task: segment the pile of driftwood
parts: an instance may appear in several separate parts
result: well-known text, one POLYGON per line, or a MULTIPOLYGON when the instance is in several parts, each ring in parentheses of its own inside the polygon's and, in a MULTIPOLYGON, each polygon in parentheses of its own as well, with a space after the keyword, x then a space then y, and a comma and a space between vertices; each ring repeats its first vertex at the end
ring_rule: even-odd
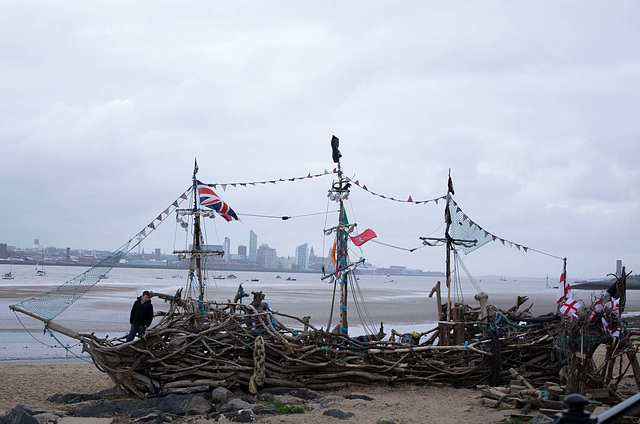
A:
POLYGON ((387 341, 382 330, 376 335, 351 337, 318 329, 309 324, 308 316, 302 319, 271 311, 264 305, 262 293, 254 293, 254 301, 250 304, 240 303, 238 298, 233 302, 200 305, 196 300, 182 299, 179 290, 175 296, 154 294, 172 303, 161 323, 150 329, 144 337, 127 343, 122 338, 107 340, 88 333, 81 335, 85 349, 92 357, 97 367, 107 373, 116 384, 139 396, 196 391, 218 386, 230 388, 240 386, 255 392, 262 385, 325 389, 345 386, 349 383, 421 383, 440 382, 461 386, 470 386, 482 383, 498 384, 510 381, 509 368, 517 369, 522 377, 535 384, 559 380, 559 367, 553 343, 562 328, 559 316, 554 314, 536 318, 519 316, 516 310, 504 311, 488 308, 472 309, 462 304, 454 307, 455 321, 440 322, 438 327, 421 333, 399 334, 395 330, 387 341))

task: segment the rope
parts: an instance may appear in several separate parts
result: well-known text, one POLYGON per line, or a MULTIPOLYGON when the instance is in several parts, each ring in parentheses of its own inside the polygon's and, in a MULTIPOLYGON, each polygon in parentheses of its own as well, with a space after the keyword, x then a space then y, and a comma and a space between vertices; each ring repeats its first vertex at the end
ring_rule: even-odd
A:
POLYGON ((263 337, 260 335, 255 338, 254 353, 254 372, 250 380, 249 385, 249 390, 251 394, 256 395, 258 392, 257 386, 264 386, 265 376, 265 361, 266 357, 265 342, 263 337))
POLYGON ((321 212, 290 216, 283 215, 281 216, 267 215, 255 214, 239 213, 236 215, 242 216, 246 216, 263 218, 280 219, 284 221, 295 218, 305 217, 312 216, 321 215, 331 213, 335 213, 340 212, 337 210, 335 211, 321 212))
POLYGON ((478 294, 482 291, 483 291, 476 282, 475 280, 466 267, 462 259, 458 253, 458 249, 454 249, 454 256, 456 263, 460 265, 461 269, 462 268, 476 290, 478 294))
POLYGON ((406 248, 389 244, 385 243, 375 240, 370 240, 374 243, 375 243, 386 246, 387 247, 393 248, 410 252, 420 249, 426 246, 427 245, 418 246, 420 247, 410 248, 406 248))

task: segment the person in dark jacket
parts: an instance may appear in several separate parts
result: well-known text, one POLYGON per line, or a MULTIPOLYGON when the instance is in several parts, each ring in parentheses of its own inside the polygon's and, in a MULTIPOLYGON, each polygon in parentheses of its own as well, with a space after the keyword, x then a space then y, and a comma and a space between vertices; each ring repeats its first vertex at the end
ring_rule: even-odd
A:
POLYGON ((146 330, 151 324, 154 314, 150 298, 150 291, 144 291, 142 295, 134 302, 130 315, 130 320, 131 328, 126 340, 128 342, 132 341, 135 337, 137 335, 141 337, 145 334, 146 330))

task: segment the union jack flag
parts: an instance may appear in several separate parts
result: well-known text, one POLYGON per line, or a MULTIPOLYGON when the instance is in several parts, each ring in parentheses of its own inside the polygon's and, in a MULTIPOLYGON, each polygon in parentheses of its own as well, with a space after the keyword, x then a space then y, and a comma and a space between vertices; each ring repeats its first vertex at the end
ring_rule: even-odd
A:
POLYGON ((207 185, 197 180, 196 181, 201 206, 203 206, 214 210, 228 222, 234 220, 239 220, 235 212, 207 185))

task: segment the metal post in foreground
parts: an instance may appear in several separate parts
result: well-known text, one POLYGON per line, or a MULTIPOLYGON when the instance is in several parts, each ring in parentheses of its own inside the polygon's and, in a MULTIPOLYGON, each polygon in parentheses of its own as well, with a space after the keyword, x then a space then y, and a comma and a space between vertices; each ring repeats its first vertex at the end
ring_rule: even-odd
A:
POLYGON ((557 414, 553 424, 587 424, 596 423, 600 424, 611 423, 639 406, 640 406, 640 393, 637 394, 595 417, 584 411, 584 407, 590 402, 584 396, 577 394, 572 394, 567 396, 564 401, 568 408, 557 414))

